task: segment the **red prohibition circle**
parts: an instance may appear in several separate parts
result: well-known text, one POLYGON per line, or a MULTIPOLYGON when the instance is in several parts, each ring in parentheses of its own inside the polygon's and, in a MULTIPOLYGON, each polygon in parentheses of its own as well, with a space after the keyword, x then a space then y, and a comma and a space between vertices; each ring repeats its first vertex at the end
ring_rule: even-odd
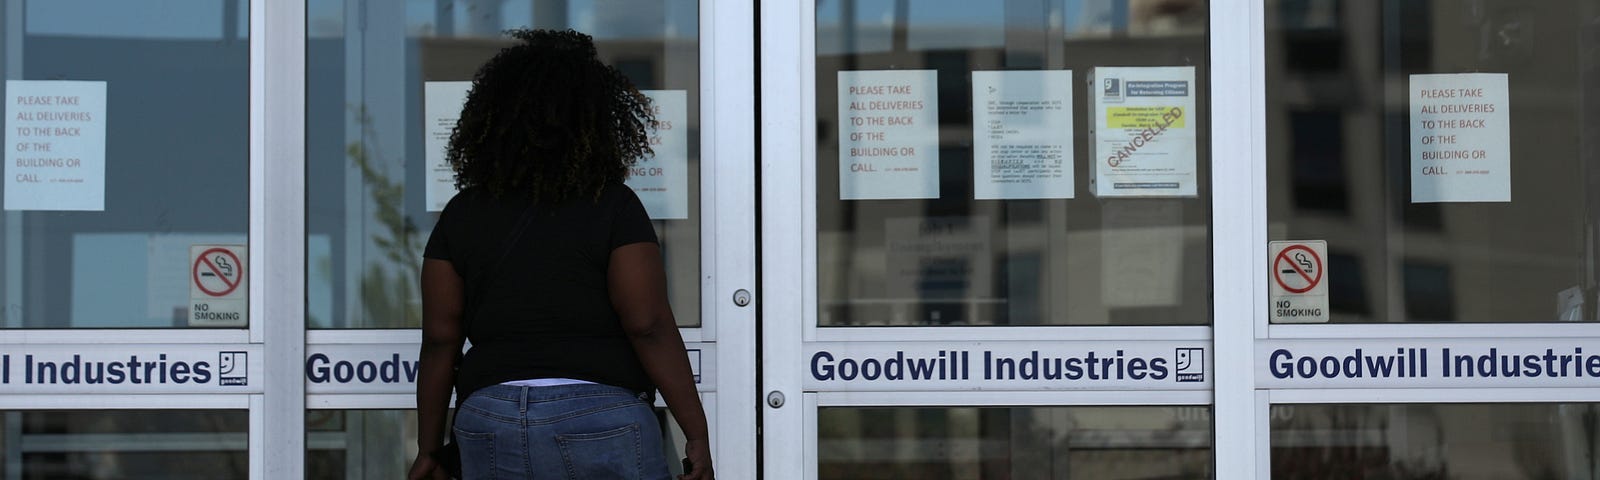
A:
POLYGON ((212 253, 221 253, 232 259, 235 265, 240 265, 236 278, 243 279, 242 264, 237 256, 228 249, 218 247, 206 250, 198 258, 191 271, 191 275, 194 283, 200 290, 208 295, 219 297, 225 296, 235 291, 242 282, 237 280, 230 282, 208 258, 212 253), (200 280, 200 271, 202 267, 207 268, 228 287, 219 292, 207 288, 200 280))
POLYGON ((1274 281, 1282 288, 1289 292, 1298 294, 1310 291, 1319 284, 1325 270, 1322 259, 1311 249, 1304 245, 1293 245, 1281 251, 1274 260, 1272 273, 1274 281), (1309 276, 1287 256, 1289 251, 1302 250, 1310 254, 1314 260, 1317 267, 1315 279, 1309 276), (1289 286, 1284 282, 1281 271, 1277 266, 1279 261, 1286 261, 1300 276, 1308 281, 1308 286, 1298 289, 1289 286))

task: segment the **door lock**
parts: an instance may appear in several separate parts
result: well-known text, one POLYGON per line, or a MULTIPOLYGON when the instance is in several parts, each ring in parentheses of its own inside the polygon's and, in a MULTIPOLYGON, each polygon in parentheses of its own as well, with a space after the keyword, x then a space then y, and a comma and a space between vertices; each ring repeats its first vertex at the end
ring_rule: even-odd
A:
POLYGON ((767 403, 773 408, 781 408, 785 403, 785 397, 780 391, 771 391, 767 397, 767 403))
POLYGON ((736 306, 743 307, 749 305, 751 301, 751 296, 750 292, 744 289, 738 289, 734 294, 733 301, 736 306))

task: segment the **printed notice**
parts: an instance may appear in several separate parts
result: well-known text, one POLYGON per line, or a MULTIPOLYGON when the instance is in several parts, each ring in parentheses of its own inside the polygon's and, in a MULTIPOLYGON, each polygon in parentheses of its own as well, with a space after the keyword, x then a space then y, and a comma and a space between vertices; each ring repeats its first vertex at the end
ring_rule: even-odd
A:
POLYGON ((448 202, 457 192, 453 170, 446 160, 446 152, 450 137, 457 123, 471 87, 471 81, 431 81, 424 84, 424 147, 426 152, 425 199, 427 211, 434 212, 442 211, 448 202))
POLYGON ((644 90, 640 92, 652 99, 652 109, 658 124, 648 140, 655 155, 640 160, 632 169, 626 184, 635 191, 652 219, 687 219, 689 212, 687 179, 688 175, 687 92, 683 90, 644 90))
POLYGON ((1020 199, 1073 198, 1072 120, 1071 71, 972 71, 975 154, 973 170, 975 199, 1020 199))
POLYGON ((67 211, 103 211, 105 207, 106 111, 106 83, 102 81, 41 81, 7 80, 6 85, 5 159, 4 210, 67 211))
POLYGON ((892 71, 838 71, 838 99, 840 151, 840 196, 841 200, 939 198, 939 184, 937 78, 934 70, 896 70, 892 71))
POLYGON ((1419 74, 1410 76, 1411 198, 1412 203, 1457 202, 1511 202, 1509 131, 1508 78, 1506 74, 1474 73, 1470 74, 1419 74))
POLYGON ((1093 70, 1090 81, 1094 95, 1092 108, 1091 191, 1099 197, 1184 197, 1197 195, 1196 126, 1200 117, 1194 114, 1195 88, 1193 67, 1100 67, 1093 70))

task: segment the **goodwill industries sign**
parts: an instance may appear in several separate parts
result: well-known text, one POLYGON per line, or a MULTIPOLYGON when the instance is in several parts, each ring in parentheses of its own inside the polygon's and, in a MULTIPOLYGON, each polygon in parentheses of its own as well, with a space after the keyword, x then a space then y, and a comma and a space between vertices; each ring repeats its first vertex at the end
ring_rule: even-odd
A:
POLYGON ((805 389, 812 391, 1047 390, 1201 390, 1210 388, 1209 361, 1209 342, 1157 341, 1099 342, 1023 342, 1007 341, 1003 342, 823 342, 808 344, 805 389))
POLYGON ((127 394, 160 393, 262 393, 261 370, 258 363, 262 358, 260 345, 219 345, 181 344, 177 345, 122 346, 112 349, 102 345, 60 345, 40 346, 6 345, 5 353, 0 353, 0 394, 121 393, 127 394))
POLYGON ((1257 385, 1263 388, 1485 388, 1508 387, 1600 387, 1600 339, 1540 338, 1513 339, 1467 339, 1297 340, 1260 343, 1257 347, 1257 385))

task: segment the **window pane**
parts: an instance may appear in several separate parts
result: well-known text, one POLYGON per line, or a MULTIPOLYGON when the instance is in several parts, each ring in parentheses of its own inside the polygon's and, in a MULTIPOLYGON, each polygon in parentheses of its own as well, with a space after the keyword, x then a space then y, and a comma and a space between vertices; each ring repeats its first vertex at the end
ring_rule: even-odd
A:
POLYGON ((1600 116, 1600 61, 1595 58, 1600 1, 1584 0, 1459 2, 1420 0, 1362 2, 1331 0, 1268 0, 1265 21, 1268 233, 1271 240, 1326 240, 1329 253, 1344 260, 1329 266, 1328 321, 1335 323, 1404 322, 1534 322, 1595 320, 1597 245, 1592 216, 1600 204, 1596 191, 1600 116))
POLYGON ((408 328, 421 326, 417 281, 423 248, 442 205, 454 192, 452 174, 430 163, 443 157, 443 143, 430 136, 448 134, 460 109, 462 82, 470 81, 479 66, 510 42, 500 32, 514 28, 572 28, 594 36, 601 60, 620 69, 662 109, 657 120, 673 120, 672 129, 659 129, 655 158, 642 163, 629 183, 645 201, 662 243, 671 303, 681 326, 700 325, 699 102, 698 3, 693 0, 504 0, 347 2, 343 0, 307 0, 307 320, 309 328, 408 328))
POLYGON ((1271 461, 1273 478, 1430 478, 1511 480, 1561 478, 1593 478, 1600 473, 1593 460, 1600 450, 1593 433, 1600 424, 1600 410, 1593 404, 1407 404, 1395 405, 1274 405, 1271 426, 1271 461))
POLYGON ((1189 479, 1210 478, 1212 469, 1210 410, 1205 407, 1037 407, 1015 408, 819 408, 818 433, 819 479, 932 479, 1024 478, 1035 479, 1181 478, 1189 479))
MULTIPOLYGON (((404 478, 416 456, 416 416, 414 410, 307 410, 307 440, 306 479, 352 479, 404 478)), ((667 410, 657 408, 656 413, 667 441, 663 443, 668 460, 683 458, 684 436, 668 418, 667 410)), ((669 469, 673 475, 682 473, 677 461, 670 461, 669 469)))
POLYGON ((1209 168, 1207 5, 1198 0, 1153 3, 1045 0, 965 1, 818 0, 817 5, 817 267, 819 324, 826 326, 1059 325, 1193 325, 1210 323, 1209 168))
POLYGON ((98 479, 131 478, 193 479, 248 479, 248 414, 244 411, 174 411, 128 410, 124 411, 0 412, 0 471, 8 478, 75 478, 98 479))
POLYGON ((0 32, 0 70, 4 75, 5 123, 4 211, 0 221, 0 328, 242 328, 248 326, 246 270, 249 212, 249 60, 248 2, 241 0, 203 2, 174 0, 2 0, 0 32), (199 261, 210 248, 229 248, 228 266, 218 260, 207 268, 199 261))

